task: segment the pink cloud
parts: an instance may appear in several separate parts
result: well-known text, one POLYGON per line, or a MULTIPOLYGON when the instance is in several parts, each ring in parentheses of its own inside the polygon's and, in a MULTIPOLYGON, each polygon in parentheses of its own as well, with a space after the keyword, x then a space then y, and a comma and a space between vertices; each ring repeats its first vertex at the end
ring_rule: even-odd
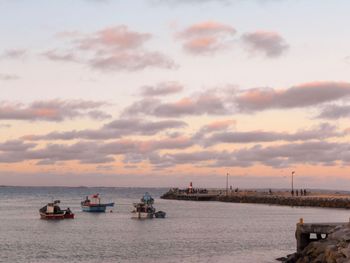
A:
POLYGON ((225 129, 229 128, 231 126, 236 125, 236 121, 234 120, 221 120, 219 121, 215 121, 208 124, 205 127, 207 131, 213 131, 225 129))
POLYGON ((110 27, 89 34, 85 34, 75 31, 69 32, 63 32, 59 34, 59 38, 64 38, 70 40, 69 52, 60 50, 50 50, 44 53, 47 58, 54 61, 68 61, 86 64, 94 69, 105 71, 122 71, 120 70, 135 71, 147 68, 157 68, 172 69, 177 67, 173 60, 160 52, 147 50, 143 45, 152 38, 151 34, 138 32, 130 30, 127 26, 123 25, 118 26, 110 27))
POLYGON ((185 38, 189 38, 203 36, 211 36, 223 33, 232 34, 232 35, 236 33, 236 31, 232 26, 223 24, 213 21, 207 21, 195 24, 194 24, 187 28, 183 31, 179 33, 179 37, 185 38))
POLYGON ((236 33, 236 30, 231 26, 212 21, 206 21, 192 25, 181 32, 179 32, 176 36, 184 41, 183 45, 183 49, 193 54, 204 54, 213 53, 220 50, 227 48, 231 45, 230 41, 232 41, 231 37, 236 33))
POLYGON ((111 27, 98 31, 91 35, 90 35, 76 39, 78 46, 82 49, 92 49, 94 50, 99 48, 106 49, 111 49, 116 50, 114 49, 122 50, 138 48, 142 46, 144 42, 150 39, 152 35, 145 33, 139 33, 134 31, 130 31, 127 26, 121 25, 119 26, 111 27))

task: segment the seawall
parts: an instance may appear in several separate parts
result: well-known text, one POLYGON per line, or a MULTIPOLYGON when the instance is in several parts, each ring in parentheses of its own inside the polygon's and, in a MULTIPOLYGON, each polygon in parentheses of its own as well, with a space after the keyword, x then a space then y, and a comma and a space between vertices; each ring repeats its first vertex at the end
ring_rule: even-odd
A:
POLYGON ((305 196, 291 196, 289 192, 279 192, 271 193, 252 191, 231 192, 227 193, 222 190, 212 190, 205 193, 188 193, 174 189, 170 189, 167 193, 160 197, 164 199, 181 200, 204 201, 215 201, 239 203, 244 203, 265 204, 274 205, 293 206, 314 207, 335 208, 350 209, 350 195, 339 194, 333 193, 334 194, 314 193, 310 192, 305 196))

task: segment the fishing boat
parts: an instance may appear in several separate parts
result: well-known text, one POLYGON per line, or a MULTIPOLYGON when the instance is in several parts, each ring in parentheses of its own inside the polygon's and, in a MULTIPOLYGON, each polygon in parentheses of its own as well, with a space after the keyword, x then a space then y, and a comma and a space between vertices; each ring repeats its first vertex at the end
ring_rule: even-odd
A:
POLYGON ((74 217, 74 215, 70 209, 70 208, 63 210, 57 205, 61 202, 59 200, 55 200, 54 202, 48 204, 40 209, 39 208, 40 218, 43 219, 52 220, 69 219, 73 219, 74 217))
POLYGON ((107 207, 113 207, 114 205, 114 203, 101 203, 101 200, 99 194, 95 194, 91 196, 86 196, 86 198, 85 200, 81 202, 82 211, 87 212, 105 212, 107 207))
POLYGON ((153 206, 154 202, 154 200, 149 193, 146 192, 139 203, 134 203, 134 210, 131 212, 133 213, 132 218, 139 219, 149 219, 154 217, 159 218, 164 218, 165 216, 165 212, 161 211, 156 212, 156 210, 153 206))

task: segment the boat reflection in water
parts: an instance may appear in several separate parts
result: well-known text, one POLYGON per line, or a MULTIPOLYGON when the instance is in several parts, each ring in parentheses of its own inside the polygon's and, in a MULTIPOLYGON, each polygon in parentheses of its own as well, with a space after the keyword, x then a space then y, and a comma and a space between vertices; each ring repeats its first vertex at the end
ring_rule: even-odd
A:
POLYGON ((54 202, 48 204, 40 209, 39 208, 40 217, 41 219, 54 220, 69 219, 73 219, 74 217, 74 215, 70 209, 70 208, 63 210, 57 205, 61 202, 59 200, 55 200, 54 202))

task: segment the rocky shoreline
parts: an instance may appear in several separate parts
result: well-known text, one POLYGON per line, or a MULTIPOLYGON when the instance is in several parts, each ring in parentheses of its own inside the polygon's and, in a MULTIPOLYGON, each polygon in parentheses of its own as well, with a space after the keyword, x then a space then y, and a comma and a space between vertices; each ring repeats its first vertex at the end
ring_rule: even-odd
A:
POLYGON ((204 194, 200 193, 186 193, 180 192, 175 189, 171 189, 160 197, 163 199, 182 200, 203 201, 217 201, 226 202, 243 203, 266 204, 272 205, 295 206, 312 207, 335 208, 350 209, 350 195, 338 194, 326 194, 310 192, 307 196, 292 196, 287 192, 278 192, 274 193, 251 191, 230 192, 227 195, 224 191, 214 190, 204 194))
POLYGON ((350 225, 339 225, 329 234, 327 238, 317 241, 312 242, 307 246, 299 253, 295 253, 284 258, 280 258, 276 260, 286 263, 346 263, 350 262, 350 225))

